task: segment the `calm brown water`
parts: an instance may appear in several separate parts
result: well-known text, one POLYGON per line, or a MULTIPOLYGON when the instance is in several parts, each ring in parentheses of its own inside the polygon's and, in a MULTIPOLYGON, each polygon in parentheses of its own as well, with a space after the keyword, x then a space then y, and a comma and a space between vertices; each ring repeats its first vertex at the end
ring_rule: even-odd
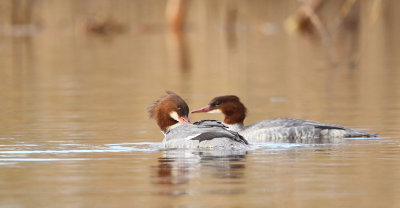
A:
MULTIPOLYGON (((395 1, 366 1, 355 6, 356 24, 346 29, 332 29, 337 5, 326 5, 321 13, 333 38, 332 47, 337 60, 333 60, 324 44, 307 36, 289 34, 285 28, 285 21, 299 6, 297 1, 256 1, 249 3, 238 1, 190 1, 186 6, 186 26, 183 34, 168 32, 164 17, 167 2, 161 1, 42 1, 18 1, 25 12, 11 13, 12 3, 2 3, 2 18, 0 34, 0 207, 243 207, 247 206, 266 207, 400 207, 400 31, 398 22, 400 5, 395 1), (253 144, 259 148, 242 155, 230 155, 222 152, 166 151, 159 148, 163 137, 154 121, 147 119, 146 108, 166 90, 172 90, 184 97, 192 109, 204 106, 212 97, 227 94, 238 94, 249 109, 247 123, 275 117, 293 117, 337 124, 378 133, 380 137, 376 139, 346 139, 340 144, 253 144), (107 34, 94 28, 87 19, 110 25, 107 34)), ((208 118, 223 119, 220 115, 196 114, 191 116, 192 121, 208 118)))

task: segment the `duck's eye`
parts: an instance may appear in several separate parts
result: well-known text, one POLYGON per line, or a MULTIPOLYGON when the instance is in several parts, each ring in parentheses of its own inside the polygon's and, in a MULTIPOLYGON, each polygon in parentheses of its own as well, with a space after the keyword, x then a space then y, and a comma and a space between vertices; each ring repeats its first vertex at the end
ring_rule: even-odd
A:
POLYGON ((179 107, 178 106, 177 111, 179 114, 183 114, 183 111, 181 107, 179 107))
POLYGON ((218 100, 217 102, 214 103, 214 106, 217 106, 221 104, 218 100))

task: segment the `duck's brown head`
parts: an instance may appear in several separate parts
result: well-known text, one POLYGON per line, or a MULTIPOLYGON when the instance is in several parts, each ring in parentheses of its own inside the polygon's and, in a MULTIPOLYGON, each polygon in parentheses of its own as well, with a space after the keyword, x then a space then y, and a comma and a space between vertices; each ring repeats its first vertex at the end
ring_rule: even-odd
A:
POLYGON ((225 95, 227 96, 222 96, 216 97, 211 100, 208 105, 200 109, 194 110, 190 113, 198 113, 202 112, 215 113, 222 113, 225 115, 224 122, 226 124, 243 124, 244 118, 245 120, 247 110, 245 106, 241 103, 239 98, 237 96, 233 95, 225 95))
POLYGON ((183 125, 192 123, 188 120, 189 108, 186 103, 180 96, 173 92, 167 91, 167 95, 163 96, 154 102, 148 109, 149 117, 155 120, 160 128, 164 133, 168 131, 173 126, 179 123, 183 125))

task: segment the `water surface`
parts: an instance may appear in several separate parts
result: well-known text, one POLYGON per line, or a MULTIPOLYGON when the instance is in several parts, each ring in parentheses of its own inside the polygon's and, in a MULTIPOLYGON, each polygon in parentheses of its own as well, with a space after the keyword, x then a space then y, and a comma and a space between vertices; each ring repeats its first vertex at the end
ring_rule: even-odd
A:
MULTIPOLYGON (((337 64, 333 64, 326 47, 317 39, 288 33, 284 27, 286 18, 294 13, 299 6, 297 1, 267 1, 248 3, 237 1, 189 1, 186 26, 182 34, 171 33, 165 21, 165 1, 95 1, 64 1, 60 2, 34 1, 33 5, 19 5, 31 9, 31 18, 23 18, 13 27, 0 27, 0 207, 243 207, 247 206, 272 207, 400 207, 400 95, 399 28, 396 22, 398 2, 386 1, 378 7, 373 6, 377 1, 359 4, 356 10, 358 30, 334 30, 331 15, 337 11, 334 3, 325 7, 325 21, 334 38, 334 48, 338 56, 337 64), (378 138, 345 139, 336 144, 291 144, 253 143, 255 149, 245 153, 183 150, 164 150, 160 147, 163 136, 153 120, 148 119, 146 109, 153 101, 163 94, 167 90, 175 91, 187 101, 191 109, 202 107, 215 95, 237 94, 248 108, 247 124, 273 117, 294 117, 341 125, 378 133, 378 138), (90 30, 86 19, 93 19, 101 24, 114 24, 109 35, 90 30), (371 8, 378 9, 378 19, 371 19, 371 8)), ((222 115, 206 114, 190 115, 192 121, 208 118, 222 119, 222 115)), ((10 17, 3 13, 5 21, 10 17)))

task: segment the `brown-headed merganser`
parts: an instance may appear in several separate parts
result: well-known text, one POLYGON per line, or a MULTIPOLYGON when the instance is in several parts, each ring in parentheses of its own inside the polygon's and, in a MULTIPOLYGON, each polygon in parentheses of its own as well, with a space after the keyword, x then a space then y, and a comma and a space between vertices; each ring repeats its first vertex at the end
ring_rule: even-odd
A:
POLYGON ((340 126, 293 118, 278 118, 266 120, 246 126, 242 125, 246 115, 246 108, 237 96, 233 95, 215 97, 215 98, 210 101, 208 105, 200 109, 192 111, 191 113, 207 112, 210 113, 223 113, 225 117, 223 123, 228 126, 231 131, 236 131, 246 139, 246 140, 254 142, 282 142, 311 143, 330 141, 331 139, 357 137, 375 137, 378 135, 359 131, 345 127, 340 126))
POLYGON ((178 95, 172 92, 167 92, 167 94, 156 101, 149 108, 149 117, 155 119, 162 132, 165 136, 162 143, 164 148, 183 148, 194 149, 202 148, 200 149, 237 150, 247 150, 249 147, 248 142, 240 135, 236 132, 228 130, 228 128, 220 122, 213 120, 203 120, 192 124, 188 118, 189 108, 185 101, 178 95))

